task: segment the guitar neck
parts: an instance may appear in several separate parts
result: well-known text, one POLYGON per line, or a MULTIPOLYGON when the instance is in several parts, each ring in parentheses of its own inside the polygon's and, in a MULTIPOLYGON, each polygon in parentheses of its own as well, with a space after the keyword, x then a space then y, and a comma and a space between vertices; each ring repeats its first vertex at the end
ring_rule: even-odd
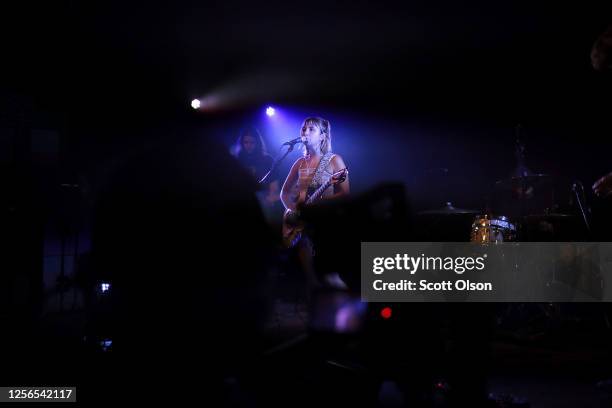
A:
POLYGON ((316 190, 307 200, 305 204, 308 205, 310 204, 319 198, 331 184, 332 184, 331 181, 332 180, 328 181, 316 190))

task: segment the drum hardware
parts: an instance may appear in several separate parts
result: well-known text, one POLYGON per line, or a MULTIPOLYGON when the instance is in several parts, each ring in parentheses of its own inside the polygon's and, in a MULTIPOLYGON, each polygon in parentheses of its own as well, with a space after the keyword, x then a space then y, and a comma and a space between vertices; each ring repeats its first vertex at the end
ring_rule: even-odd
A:
POLYGON ((422 215, 444 215, 465 214, 477 214, 481 211, 476 210, 466 209, 457 208, 453 206, 451 202, 446 202, 445 206, 441 208, 432 210, 422 211, 417 214, 422 215))
POLYGON ((470 242, 479 243, 483 244, 492 243, 511 242, 516 240, 517 236, 517 229, 515 223, 511 222, 507 216, 490 216, 487 214, 477 216, 472 224, 472 228, 470 236, 470 242))
POLYGON ((584 185, 579 181, 575 181, 572 186, 572 191, 576 197, 576 201, 579 207, 579 209, 586 227, 587 231, 591 231, 590 226, 588 219, 587 214, 588 209, 585 209, 584 203, 586 203, 584 185))

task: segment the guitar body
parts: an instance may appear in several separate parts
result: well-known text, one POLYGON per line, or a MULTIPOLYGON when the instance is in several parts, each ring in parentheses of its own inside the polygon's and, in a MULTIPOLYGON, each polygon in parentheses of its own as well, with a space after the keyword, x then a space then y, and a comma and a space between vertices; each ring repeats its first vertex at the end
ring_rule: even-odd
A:
MULTIPOLYGON (((284 248, 293 248, 298 244, 302 236, 303 231, 305 227, 303 222, 299 219, 299 212, 287 209, 283 217, 282 232, 282 240, 284 248)), ((310 204, 322 196, 326 189, 333 185, 344 181, 349 170, 345 168, 333 174, 329 181, 323 185, 309 197, 307 199, 305 191, 300 192, 295 199, 296 207, 302 204, 308 205, 310 204)))
POLYGON ((287 209, 283 217, 282 234, 283 246, 286 248, 293 248, 298 244, 300 240, 304 229, 304 225, 302 221, 300 221, 297 212, 287 209))

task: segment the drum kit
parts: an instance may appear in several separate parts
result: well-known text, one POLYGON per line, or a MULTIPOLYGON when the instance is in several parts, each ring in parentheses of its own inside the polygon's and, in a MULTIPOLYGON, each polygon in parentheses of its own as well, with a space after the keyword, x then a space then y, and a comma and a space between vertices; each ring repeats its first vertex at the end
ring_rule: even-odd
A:
MULTIPOLYGON (((487 243, 509 242, 580 241, 586 238, 590 229, 584 201, 584 190, 579 182, 570 183, 559 177, 531 172, 525 164, 525 148, 520 136, 521 126, 516 127, 516 154, 517 166, 509 178, 496 181, 487 195, 486 209, 463 209, 454 207, 449 201, 443 207, 419 212, 416 225, 418 238, 424 241, 445 241, 487 243)), ((448 178, 448 170, 445 168, 444 178, 448 178)))
MULTIPOLYGON (((418 212, 415 222, 417 240, 427 242, 470 242, 488 246, 500 243, 510 243, 514 245, 496 245, 495 250, 512 260, 504 271, 509 274, 519 274, 530 269, 529 260, 516 258, 518 252, 509 249, 521 246, 522 242, 590 242, 597 233, 598 224, 594 222, 591 230, 590 211, 587 207, 584 187, 578 182, 547 174, 532 173, 524 164, 524 149, 517 136, 517 166, 509 178, 496 181, 477 199, 484 204, 481 208, 457 208, 450 201, 438 208, 418 212)), ((542 303, 509 303, 499 309, 496 318, 498 329, 516 333, 546 333, 549 327, 562 327, 569 322, 584 321, 592 317, 590 312, 582 315, 570 305, 546 302, 542 303)), ((542 275, 544 286, 552 293, 562 293, 568 286, 556 275, 542 275)), ((448 186, 448 172, 446 170, 442 178, 429 181, 432 177, 424 177, 423 185, 448 186)), ((600 274, 585 275, 592 287, 602 287, 600 274)), ((456 191, 444 188, 447 197, 452 193, 458 199, 456 191)), ((475 202, 474 197, 467 196, 465 202, 475 202)), ((446 197, 436 197, 436 201, 446 197)))
POLYGON ((418 212, 417 229, 422 240, 437 241, 468 241, 485 244, 487 243, 543 241, 578 241, 583 239, 588 231, 587 219, 580 216, 580 211, 571 207, 577 200, 572 198, 571 186, 564 187, 553 177, 543 174, 535 174, 501 180, 496 182, 487 209, 467 209, 454 207, 449 201, 442 208, 418 212), (569 202, 559 203, 565 199, 569 202), (564 207, 564 211, 558 210, 564 207))

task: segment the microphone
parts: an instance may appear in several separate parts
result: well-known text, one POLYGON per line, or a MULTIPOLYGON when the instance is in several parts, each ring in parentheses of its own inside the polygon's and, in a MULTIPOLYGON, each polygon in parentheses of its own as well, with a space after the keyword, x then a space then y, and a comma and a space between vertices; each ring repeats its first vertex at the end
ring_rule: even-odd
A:
POLYGON ((283 142, 283 146, 285 145, 292 146, 296 144, 301 142, 301 137, 298 137, 294 139, 284 143, 283 142))
POLYGON ((584 195, 584 187, 582 183, 578 180, 579 181, 574 181, 573 185, 572 186, 572 191, 576 191, 579 187, 583 193, 584 195))

